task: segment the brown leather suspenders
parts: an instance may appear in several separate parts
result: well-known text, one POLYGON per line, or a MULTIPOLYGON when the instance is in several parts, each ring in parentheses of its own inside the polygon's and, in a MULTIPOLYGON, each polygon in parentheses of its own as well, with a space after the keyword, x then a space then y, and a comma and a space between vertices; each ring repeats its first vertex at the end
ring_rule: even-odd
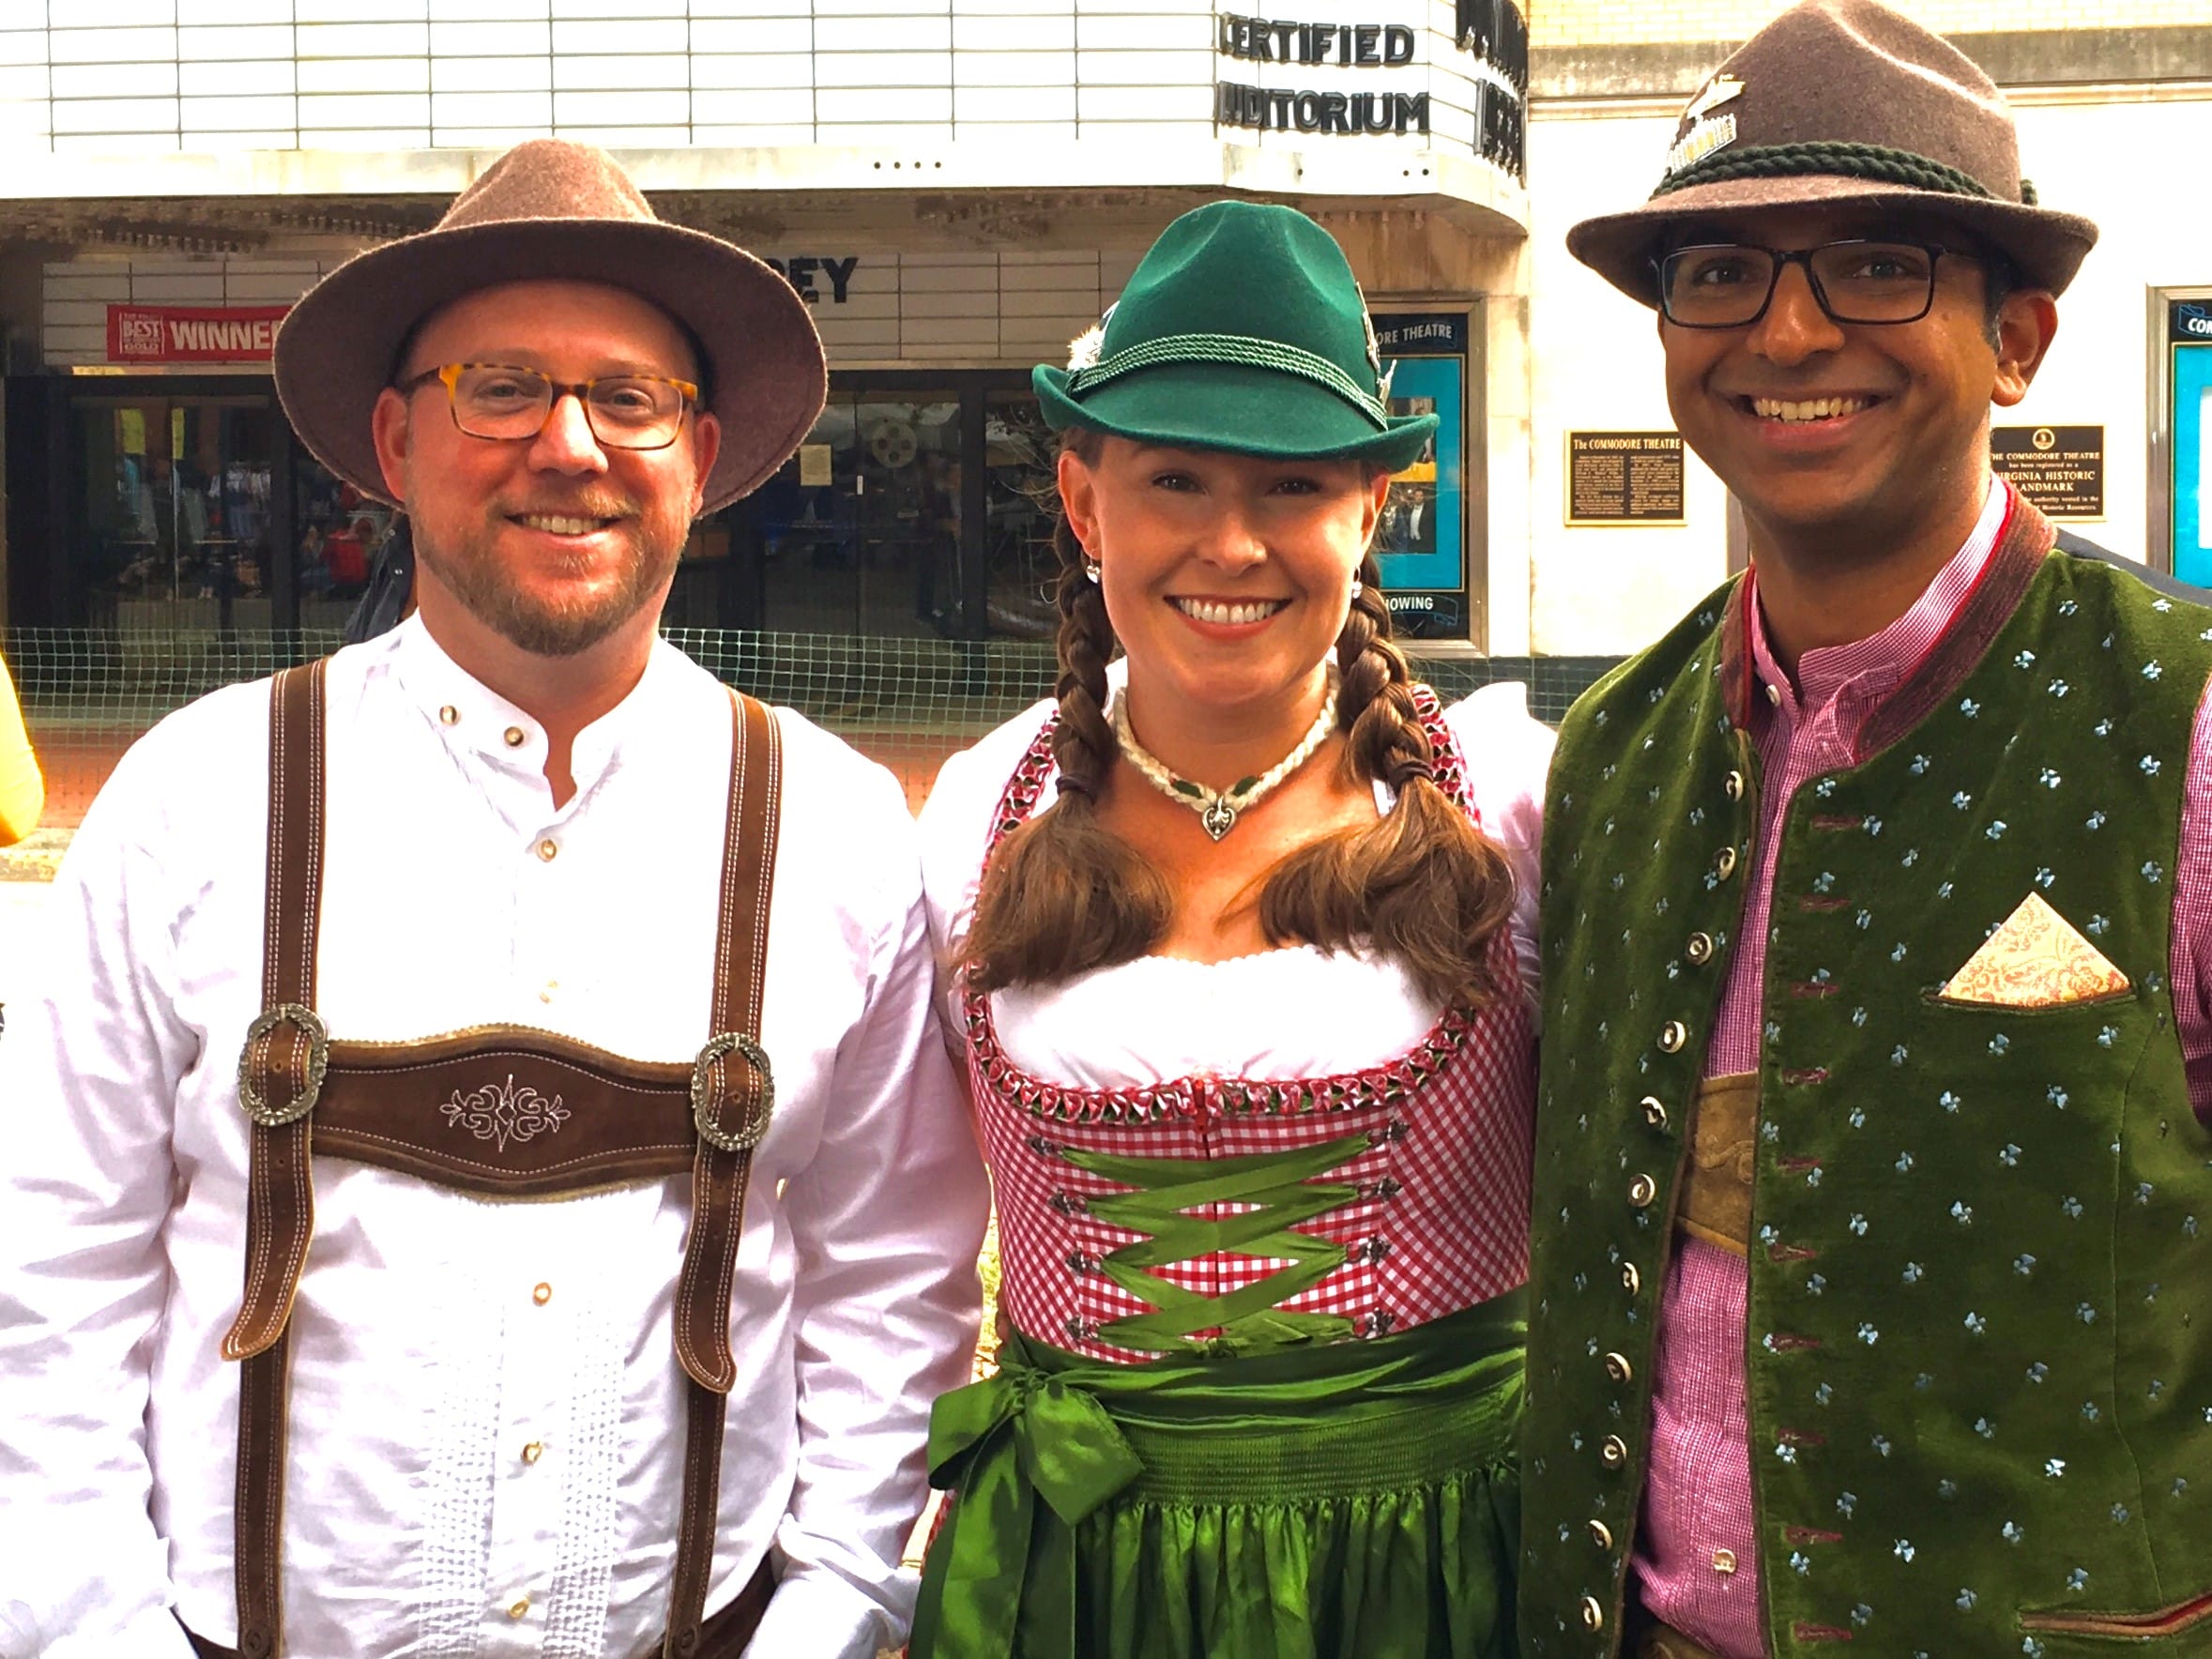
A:
MULTIPOLYGON (((263 1012, 251 1027, 238 1071, 241 1105, 252 1120, 243 1305, 221 1348, 241 1362, 235 1531, 239 1654, 272 1659, 282 1651, 281 1566, 291 1309, 314 1227, 311 1154, 338 1155, 495 1196, 557 1195, 692 1170, 694 1210, 674 1303, 674 1347, 686 1382, 686 1456, 664 1659, 701 1659, 703 1606, 713 1561, 726 1398, 736 1377, 728 1315, 751 1159, 773 1111, 773 1077, 758 1036, 781 790, 780 733, 764 706, 736 694, 710 1036, 693 1064, 640 1062, 525 1027, 485 1027, 408 1044, 332 1042, 313 1010, 324 842, 325 663, 283 671, 273 682, 263 1012), (562 1105, 527 1136, 497 1132, 478 1105, 487 1087, 502 1083, 511 1093, 562 1105)), ((765 1570, 727 1613, 717 1616, 709 1647, 735 1651, 748 1639, 768 1592, 765 1570)))

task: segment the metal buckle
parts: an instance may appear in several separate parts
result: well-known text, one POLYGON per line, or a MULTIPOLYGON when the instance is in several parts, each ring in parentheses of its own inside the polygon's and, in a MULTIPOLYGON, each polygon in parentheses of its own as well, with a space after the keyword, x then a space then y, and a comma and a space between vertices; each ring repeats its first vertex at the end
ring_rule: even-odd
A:
POLYGON ((695 1129, 702 1139, 721 1150, 733 1153, 753 1150, 765 1136, 775 1100, 774 1084, 769 1057, 756 1039, 748 1033, 725 1032, 715 1035, 703 1047, 694 1064, 690 1090, 695 1129), (735 1132, 722 1130, 713 1120, 710 1073, 714 1062, 733 1051, 743 1055, 755 1070, 759 1081, 759 1105, 735 1132))
POLYGON ((273 1006, 257 1016, 249 1027, 238 1067, 238 1091, 241 1107, 252 1121, 263 1128, 280 1128, 307 1116, 317 1103, 328 1066, 328 1040, 327 1028, 313 1010, 303 1005, 289 1003, 273 1006), (285 1106, 272 1106, 254 1080, 254 1046, 287 1023, 298 1027, 308 1043, 306 1080, 299 1093, 285 1106))

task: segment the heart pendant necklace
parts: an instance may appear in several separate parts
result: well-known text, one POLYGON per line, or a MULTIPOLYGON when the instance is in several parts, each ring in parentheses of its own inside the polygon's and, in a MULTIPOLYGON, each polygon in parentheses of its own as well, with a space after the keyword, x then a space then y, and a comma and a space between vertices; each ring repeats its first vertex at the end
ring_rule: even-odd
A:
POLYGON ((1312 757, 1335 729, 1338 705, 1338 676, 1332 664, 1326 695, 1316 720, 1300 743, 1267 773, 1243 778, 1220 792, 1174 773, 1137 742, 1129 719, 1125 688, 1112 700, 1111 718, 1122 753, 1147 781, 1166 795, 1198 812, 1202 828, 1213 841, 1220 842, 1237 824, 1240 814, 1257 803, 1312 757))

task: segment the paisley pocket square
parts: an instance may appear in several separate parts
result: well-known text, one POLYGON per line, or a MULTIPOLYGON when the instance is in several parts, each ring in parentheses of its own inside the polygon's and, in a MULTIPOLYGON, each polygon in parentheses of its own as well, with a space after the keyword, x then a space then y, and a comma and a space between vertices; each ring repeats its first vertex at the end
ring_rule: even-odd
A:
POLYGON ((2038 895, 2031 892, 1942 988, 1939 999, 1955 1003, 2021 1008, 2052 1008, 2110 997, 2130 989, 2128 979, 2038 895))

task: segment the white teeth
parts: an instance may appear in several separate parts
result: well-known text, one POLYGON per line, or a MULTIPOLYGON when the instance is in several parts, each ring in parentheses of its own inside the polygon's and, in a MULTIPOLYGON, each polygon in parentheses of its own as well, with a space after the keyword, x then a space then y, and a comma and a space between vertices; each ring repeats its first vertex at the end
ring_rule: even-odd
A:
POLYGON ((1178 598, 1170 601, 1176 607, 1193 619, 1217 624, 1248 624, 1264 619, 1286 606, 1288 601, 1273 601, 1244 603, 1227 604, 1205 601, 1178 598))
POLYGON ((1777 419, 1786 422, 1802 422, 1835 418, 1858 412, 1869 406, 1871 400, 1860 397, 1835 397, 1798 401, 1754 397, 1750 400, 1756 415, 1763 419, 1777 419))
POLYGON ((520 521, 525 526, 544 533, 566 536, 580 536, 591 533, 600 527, 600 520, 537 514, 521 515, 520 521))

